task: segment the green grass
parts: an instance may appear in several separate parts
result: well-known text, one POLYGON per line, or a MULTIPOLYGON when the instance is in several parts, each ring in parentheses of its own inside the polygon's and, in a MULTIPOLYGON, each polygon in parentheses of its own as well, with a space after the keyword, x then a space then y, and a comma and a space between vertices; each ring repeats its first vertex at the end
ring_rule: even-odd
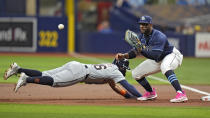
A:
MULTIPOLYGON (((0 103, 0 118, 23 118, 27 117, 34 118, 86 118, 121 118, 209 118, 210 114, 210 107, 161 107, 139 106, 80 106, 58 105, 42 105, 20 104, 4 103, 0 103)), ((59 57, 49 57, 45 56, 40 57, 36 56, 0 56, 0 76, 2 77, 4 72, 9 66, 12 62, 16 62, 22 67, 28 68, 35 69, 42 71, 55 68, 60 66, 64 64, 69 61, 75 60, 84 63, 93 63, 95 64, 99 62, 90 58, 81 58, 59 57)), ((210 80, 209 82, 210 77, 208 75, 210 68, 210 58, 203 59, 197 58, 184 58, 182 66, 175 71, 179 80, 183 84, 193 84, 210 85, 210 80)), ((141 58, 138 58, 130 61, 130 67, 133 69, 145 59, 141 58)), ((17 77, 13 77, 6 81, 0 78, 0 82, 4 83, 8 82, 13 83, 17 81, 17 77)), ((132 79, 130 71, 128 72, 126 78, 132 83, 137 83, 132 79)), ((106 62, 112 62, 113 58, 97 58, 106 62)), ((152 84, 165 84, 155 80, 148 79, 152 84)), ((159 77, 166 79, 161 73, 153 75, 159 77)))
POLYGON ((95 117, 100 118, 209 118, 210 114, 210 107, 154 107, 132 106, 75 106, 53 105, 42 105, 20 104, 13 104, 1 103, 0 106, 0 117, 3 118, 22 118, 26 117, 35 118, 84 118, 91 118, 95 117))
MULTIPOLYGON (((98 61, 94 60, 91 58, 85 58, 61 57, 57 57, 49 56, 51 57, 43 56, 42 57, 36 56, 0 56, 0 67, 1 71, 0 72, 0 76, 2 77, 4 72, 9 66, 12 62, 17 62, 21 67, 26 68, 37 69, 41 71, 42 71, 55 68, 60 66, 64 64, 69 61, 75 60, 84 63, 95 63, 93 64, 99 63, 98 61)), ((208 58, 184 58, 182 65, 182 66, 175 70, 176 75, 178 78, 181 84, 191 84, 198 85, 196 84, 203 85, 210 85, 210 81, 209 80, 210 78, 208 74, 210 69, 210 59, 208 58)), ((137 58, 135 59, 130 60, 130 67, 133 69, 139 64, 146 59, 142 58, 137 58)), ((131 72, 127 72, 127 77, 126 75, 127 80, 133 84, 136 84, 136 82, 131 76, 131 72)), ((12 83, 16 82, 17 81, 16 77, 12 77, 12 78, 6 81, 0 78, 0 82, 7 83, 7 82, 12 83)), ((111 58, 105 57, 107 58, 96 58, 101 60, 104 62, 112 62, 113 58, 109 57, 111 58)), ((152 84, 166 84, 156 80, 148 79, 151 83, 152 84)), ((159 73, 154 75, 154 76, 162 78, 166 80, 167 80, 165 76, 160 73, 159 73)))
MULTIPOLYGON (((175 70, 176 75, 181 84, 183 84, 190 85, 188 84, 195 85, 210 85, 210 81, 208 81, 210 78, 208 74, 209 74, 210 70, 210 58, 184 58, 183 62, 181 66, 175 70)), ((160 73, 159 73, 154 75, 155 76, 166 79, 166 77, 160 73)))

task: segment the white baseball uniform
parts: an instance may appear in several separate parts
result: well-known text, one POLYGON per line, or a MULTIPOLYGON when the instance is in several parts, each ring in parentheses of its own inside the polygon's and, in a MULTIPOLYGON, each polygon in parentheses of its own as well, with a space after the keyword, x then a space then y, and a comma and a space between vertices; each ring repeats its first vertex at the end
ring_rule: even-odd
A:
POLYGON ((158 62, 157 62, 154 60, 148 59, 143 62, 136 67, 132 72, 132 74, 133 78, 138 79, 142 78, 142 77, 146 76, 162 71, 163 75, 164 74, 169 70, 174 70, 179 66, 181 65, 183 58, 183 56, 174 46, 173 51, 173 52, 164 57, 162 61, 158 62))
POLYGON ((90 84, 101 84, 105 83, 104 79, 111 79, 115 81, 115 83, 125 79, 125 78, 120 71, 119 71, 117 66, 113 64, 84 64, 79 62, 73 61, 71 61, 58 68, 46 71, 43 71, 43 76, 49 76, 53 78, 54 80, 53 88, 54 87, 58 87, 69 86, 75 84, 79 82, 84 82, 90 84))

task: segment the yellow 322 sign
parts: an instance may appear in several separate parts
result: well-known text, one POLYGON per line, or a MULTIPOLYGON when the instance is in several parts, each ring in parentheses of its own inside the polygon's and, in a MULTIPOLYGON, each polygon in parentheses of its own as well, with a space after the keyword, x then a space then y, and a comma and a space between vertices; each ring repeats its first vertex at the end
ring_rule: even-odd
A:
POLYGON ((57 47, 58 45, 58 32, 56 31, 48 31, 50 30, 45 31, 41 30, 39 33, 40 40, 39 41, 39 46, 42 47, 57 47))

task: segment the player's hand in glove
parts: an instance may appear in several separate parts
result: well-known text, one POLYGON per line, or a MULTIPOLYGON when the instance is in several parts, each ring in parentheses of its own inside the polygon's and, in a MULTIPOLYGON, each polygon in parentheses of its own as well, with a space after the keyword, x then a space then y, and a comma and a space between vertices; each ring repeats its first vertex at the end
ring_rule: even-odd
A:
POLYGON ((132 31, 128 30, 126 30, 125 37, 125 41, 131 45, 131 46, 136 48, 138 52, 142 52, 140 51, 145 48, 145 44, 144 46, 139 39, 137 34, 132 31))

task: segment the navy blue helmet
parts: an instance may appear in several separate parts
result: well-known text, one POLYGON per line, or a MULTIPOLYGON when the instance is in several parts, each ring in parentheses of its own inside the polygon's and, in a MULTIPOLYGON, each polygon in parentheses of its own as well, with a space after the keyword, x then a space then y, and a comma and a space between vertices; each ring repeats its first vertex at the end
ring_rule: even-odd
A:
POLYGON ((129 62, 128 59, 116 60, 115 58, 114 61, 112 63, 118 66, 120 72, 125 76, 126 74, 126 70, 130 70, 129 66, 129 62))

